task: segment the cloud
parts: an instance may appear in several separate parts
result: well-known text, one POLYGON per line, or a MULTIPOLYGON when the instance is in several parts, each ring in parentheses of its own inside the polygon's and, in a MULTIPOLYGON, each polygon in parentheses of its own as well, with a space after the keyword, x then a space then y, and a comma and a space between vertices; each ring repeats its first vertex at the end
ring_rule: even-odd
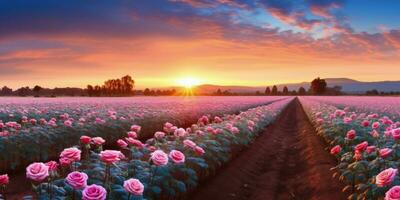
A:
POLYGON ((0 70, 0 76, 5 77, 16 73, 22 78, 21 71, 44 79, 48 76, 61 73, 76 77, 77 81, 82 81, 94 74, 106 78, 111 75, 119 76, 126 71, 138 72, 142 76, 152 76, 151 72, 162 74, 171 74, 185 68, 207 69, 215 73, 212 69, 236 70, 250 69, 255 71, 282 66, 288 68, 314 66, 351 65, 358 62, 368 64, 381 62, 385 65, 394 64, 400 57, 400 30, 384 30, 378 33, 355 32, 345 15, 339 12, 345 1, 327 0, 323 1, 309 0, 300 1, 276 0, 241 1, 237 0, 181 0, 123 1, 99 0, 95 2, 74 0, 66 1, 45 0, 34 3, 28 0, 15 0, 11 1, 0 1, 0 70), (268 22, 267 14, 290 26, 284 27, 268 22), (245 12, 254 17, 254 21, 240 20, 245 12), (323 37, 315 37, 318 27, 327 32, 323 37))

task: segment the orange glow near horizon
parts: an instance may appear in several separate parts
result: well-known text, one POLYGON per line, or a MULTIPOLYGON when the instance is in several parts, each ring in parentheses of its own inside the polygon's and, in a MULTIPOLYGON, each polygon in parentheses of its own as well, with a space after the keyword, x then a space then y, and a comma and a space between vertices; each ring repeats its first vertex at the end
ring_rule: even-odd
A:
MULTIPOLYGON (((304 6, 302 2, 290 1, 272 3, 265 1, 230 1, 222 0, 208 1, 177 0, 173 1, 145 1, 138 3, 134 1, 100 2, 63 1, 56 4, 50 3, 36 4, 32 2, 27 5, 12 1, 2 3, 0 17, 3 23, 0 27, 0 87, 5 85, 15 89, 26 86, 33 87, 37 85, 48 88, 61 87, 85 87, 89 84, 94 85, 101 85, 104 81, 130 75, 134 78, 136 89, 182 86, 189 87, 199 84, 261 86, 309 81, 317 77, 326 78, 349 78, 361 81, 370 81, 399 80, 400 68, 400 30, 398 24, 396 3, 387 3, 387 8, 393 8, 392 14, 384 21, 376 21, 374 14, 362 16, 349 14, 343 0, 341 5, 333 1, 310 1, 304 6)), ((375 5, 384 5, 376 2, 369 7, 371 13, 376 13, 375 5)))

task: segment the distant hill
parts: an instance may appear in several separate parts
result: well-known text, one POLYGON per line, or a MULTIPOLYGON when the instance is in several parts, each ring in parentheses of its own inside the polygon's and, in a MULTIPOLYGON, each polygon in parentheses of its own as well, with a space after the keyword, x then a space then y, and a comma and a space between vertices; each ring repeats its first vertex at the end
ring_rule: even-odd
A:
MULTIPOLYGON (((343 91, 347 93, 357 94, 361 93, 365 93, 365 91, 375 89, 379 91, 389 92, 392 91, 400 91, 400 81, 388 81, 366 82, 358 81, 353 79, 345 78, 324 78, 327 82, 329 87, 337 86, 341 86, 343 91)), ((223 91, 227 90, 233 93, 254 93, 257 91, 264 92, 266 87, 236 86, 222 86, 218 85, 204 84, 205 85, 200 85, 196 87, 196 91, 203 94, 210 94, 220 89, 223 91)), ((299 87, 304 87, 307 91, 310 86, 310 82, 301 82, 299 83, 277 84, 277 86, 280 91, 285 86, 287 86, 289 90, 298 90, 299 87)), ((178 90, 183 89, 180 87, 172 87, 178 90)), ((272 89, 272 84, 268 86, 272 89)))

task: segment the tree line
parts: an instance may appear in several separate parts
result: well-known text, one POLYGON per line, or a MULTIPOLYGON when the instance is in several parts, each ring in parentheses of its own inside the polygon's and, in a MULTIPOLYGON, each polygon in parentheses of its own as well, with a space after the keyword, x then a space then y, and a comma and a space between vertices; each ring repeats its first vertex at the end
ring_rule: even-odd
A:
POLYGON ((132 96, 135 94, 134 87, 135 82, 132 78, 131 76, 127 75, 119 79, 112 79, 105 81, 103 85, 97 85, 93 86, 91 85, 87 85, 86 91, 87 91, 88 96, 132 96))
MULTIPOLYGON (((106 80, 103 85, 87 85, 86 89, 69 87, 63 88, 53 88, 55 89, 44 88, 38 85, 31 88, 27 86, 14 90, 6 86, 2 87, 0 91, 0 96, 45 96, 49 97, 64 96, 91 96, 95 97, 106 96, 132 96, 136 95, 153 96, 167 96, 182 95, 182 91, 178 91, 174 89, 168 89, 164 90, 156 89, 135 90, 135 81, 131 76, 127 75, 120 78, 106 80)), ((309 88, 300 87, 296 90, 289 90, 287 86, 284 86, 280 91, 276 85, 270 87, 266 87, 264 91, 257 91, 254 93, 241 94, 232 92, 228 90, 223 91, 219 89, 210 95, 225 96, 248 95, 252 96, 257 95, 257 96, 266 95, 291 95, 295 96, 300 95, 346 95, 342 90, 341 86, 328 87, 326 81, 318 77, 311 82, 309 88)), ((393 95, 400 95, 400 92, 384 92, 373 89, 365 92, 364 95, 372 96, 393 95)))

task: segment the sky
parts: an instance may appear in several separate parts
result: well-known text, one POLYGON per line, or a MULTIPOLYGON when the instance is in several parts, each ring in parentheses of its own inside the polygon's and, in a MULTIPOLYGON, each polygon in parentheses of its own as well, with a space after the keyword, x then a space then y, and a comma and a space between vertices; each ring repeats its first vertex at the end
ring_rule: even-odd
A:
POLYGON ((196 83, 206 83, 224 85, 242 85, 257 86, 305 81, 309 81, 316 77, 348 77, 363 81, 392 80, 399 80, 400 68, 400 1, 394 0, 139 0, 0 0, 0 86, 5 85, 13 88, 38 85, 45 87, 84 87, 88 84, 101 84, 104 80, 130 74, 135 79, 137 88, 154 87, 164 87, 178 84, 180 80, 189 78, 196 79, 196 83))

